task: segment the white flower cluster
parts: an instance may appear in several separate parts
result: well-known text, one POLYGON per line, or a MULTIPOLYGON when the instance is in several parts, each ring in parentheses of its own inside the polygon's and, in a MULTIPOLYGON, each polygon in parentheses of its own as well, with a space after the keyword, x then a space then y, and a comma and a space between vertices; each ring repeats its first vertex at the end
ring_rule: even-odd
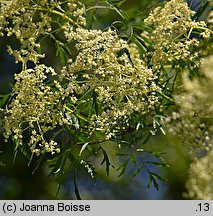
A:
MULTIPOLYGON (((23 66, 23 71, 15 76, 16 83, 13 88, 12 96, 13 98, 5 112, 5 136, 7 140, 12 136, 18 146, 28 143, 29 147, 33 154, 39 155, 46 152, 53 154, 60 151, 60 148, 56 141, 48 136, 49 132, 53 131, 62 126, 74 127, 77 131, 81 126, 77 118, 80 118, 86 121, 85 125, 89 135, 93 135, 93 131, 99 130, 108 140, 118 132, 124 130, 130 126, 132 118, 136 115, 144 116, 152 111, 158 104, 159 98, 158 94, 161 90, 156 81, 157 77, 140 59, 135 57, 128 51, 129 47, 126 41, 120 39, 116 32, 111 30, 105 31, 85 29, 79 25, 84 23, 82 16, 83 11, 73 0, 66 3, 70 8, 69 12, 73 15, 68 17, 67 13, 63 13, 63 5, 58 1, 50 1, 44 0, 33 4, 33 2, 28 3, 19 5, 18 1, 14 1, 14 12, 7 17, 12 20, 13 26, 6 28, 7 36, 15 35, 21 44, 21 50, 13 50, 9 47, 9 52, 14 55, 17 61, 25 64, 28 60, 33 61, 36 66, 32 69, 26 69, 27 65, 23 66), (39 44, 37 41, 42 34, 50 34, 52 30, 51 22, 53 13, 66 20, 62 27, 67 43, 76 45, 73 49, 75 55, 71 56, 66 66, 62 68, 58 74, 51 68, 37 62, 40 57, 37 51, 39 44), (95 111, 84 112, 82 107, 87 106, 91 104, 96 107, 95 111), (90 93, 95 94, 95 99, 90 93), (22 8, 17 10, 18 5, 22 8), (70 17, 76 18, 72 21, 70 17), (79 108, 77 116, 75 114, 79 108)), ((13 5, 11 0, 4 8, 5 11, 13 5)))
POLYGON ((212 200, 213 198, 213 162, 212 164, 213 158, 213 151, 211 151, 206 155, 201 158, 196 158, 191 164, 189 170, 189 175, 188 179, 186 183, 186 188, 188 192, 185 194, 186 198, 200 200, 212 200))
POLYGON ((93 89, 97 95, 97 102, 100 108, 100 112, 95 114, 91 118, 91 125, 89 126, 89 130, 98 130, 107 134, 107 138, 109 138, 119 131, 129 126, 131 117, 133 114, 138 113, 142 116, 153 110, 156 105, 157 107, 159 97, 156 93, 161 90, 155 81, 157 78, 153 73, 139 58, 135 58, 128 50, 129 47, 126 41, 120 39, 116 33, 110 29, 105 32, 98 30, 92 30, 78 29, 74 31, 65 26, 65 34, 69 41, 74 40, 76 44, 77 54, 75 61, 71 62, 63 71, 61 75, 61 79, 65 77, 71 77, 80 71, 84 71, 83 76, 86 80, 83 84, 77 87, 76 91, 81 94, 82 90, 93 89))
MULTIPOLYGON (((200 29, 208 35, 204 22, 193 22, 190 16, 194 14, 182 0, 172 0, 162 8, 158 8, 147 18, 146 23, 154 26, 153 39, 156 43, 153 55, 154 69, 150 68, 138 55, 137 47, 130 45, 119 37, 116 32, 110 29, 106 31, 85 29, 85 19, 83 15, 83 9, 76 0, 60 1, 47 0, 35 1, 1 1, 1 13, 0 18, 2 22, 0 32, 8 36, 15 35, 21 45, 20 50, 14 50, 9 46, 8 51, 15 56, 17 62, 22 62, 24 66, 21 73, 15 76, 16 81, 12 93, 13 99, 5 112, 5 136, 7 140, 11 135, 18 145, 23 145, 25 136, 30 138, 28 144, 32 152, 38 155, 44 152, 49 152, 53 154, 61 150, 55 141, 48 138, 48 132, 65 125, 72 128, 85 130, 89 140, 95 131, 99 131, 108 139, 121 133, 131 127, 136 127, 138 119, 142 120, 149 115, 155 113, 155 109, 159 104, 162 91, 158 83, 159 79, 155 70, 159 65, 176 60, 190 58, 192 44, 196 47, 199 43, 197 39, 191 39, 190 35, 193 29, 200 29), (38 52, 40 39, 45 35, 54 38, 53 25, 55 17, 61 18, 60 31, 61 43, 72 48, 70 58, 64 67, 56 74, 52 68, 39 64, 39 59, 44 56, 38 52), (27 69, 27 60, 35 63, 35 68, 27 69)), ((190 94, 182 94, 177 100, 179 104, 184 103, 182 111, 179 115, 184 119, 188 116, 193 117, 194 111, 188 112, 185 101, 190 101, 193 109, 202 113, 202 107, 196 106, 193 101, 198 97, 205 102, 209 94, 203 86, 197 89, 197 92, 190 90, 190 94), (206 95, 202 96, 204 91, 206 95)), ((201 128, 195 139, 210 144, 206 135, 204 141, 201 135, 208 125, 202 121, 197 125, 201 128)), ((204 120, 208 115, 201 115, 204 120)), ((212 78, 206 81, 212 83, 212 78)), ((204 72, 206 76, 209 74, 204 72)))
POLYGON ((23 3, 28 4, 30 0, 1 0, 0 3, 0 36, 3 36, 5 31, 9 30, 7 28, 7 27, 9 23, 9 18, 18 14, 17 8, 23 8, 21 7, 25 4, 23 3))
POLYGON ((65 110, 63 102, 69 93, 64 91, 61 85, 56 80, 52 86, 46 83, 48 76, 55 76, 56 74, 54 70, 50 67, 46 67, 45 65, 37 65, 34 69, 30 69, 23 71, 15 76, 16 82, 13 88, 13 96, 14 98, 5 112, 5 138, 8 139, 11 135, 17 145, 17 147, 27 141, 31 151, 37 155, 46 152, 53 154, 60 151, 57 144, 54 140, 47 141, 46 133, 54 129, 59 125, 70 124, 65 115, 65 110), (29 140, 25 140, 27 136, 30 136, 29 140))
POLYGON ((185 72, 183 78, 183 82, 185 90, 182 94, 175 96, 175 101, 180 108, 178 112, 175 112, 166 120, 171 123, 168 125, 169 129, 168 130, 174 134, 181 136, 188 147, 191 148, 199 149, 199 148, 208 150, 212 148, 213 144, 213 99, 212 95, 213 89, 213 72, 212 68, 213 60, 213 55, 202 61, 201 70, 204 76, 199 79, 189 80, 185 72))
POLYGON ((155 43, 154 51, 152 53, 152 62, 155 70, 157 70, 162 66, 160 65, 170 64, 175 61, 184 61, 184 63, 187 58, 187 61, 196 62, 196 66, 200 65, 199 64, 199 55, 198 51, 191 52, 193 49, 199 47, 200 43, 198 39, 192 36, 193 30, 200 31, 199 36, 205 38, 210 38, 211 31, 206 27, 206 22, 202 21, 197 22, 192 20, 192 16, 196 13, 188 7, 188 6, 185 0, 171 0, 164 5, 164 7, 158 7, 151 12, 147 19, 144 20, 145 23, 153 28, 153 31, 151 35, 151 38, 155 43))
POLYGON ((22 62, 25 66, 28 61, 38 63, 40 58, 44 58, 44 54, 41 54, 37 51, 41 49, 41 45, 37 40, 42 36, 47 35, 51 33, 52 29, 51 23, 53 15, 57 15, 64 19, 68 22, 69 21, 76 25, 85 25, 85 18, 82 16, 84 12, 82 7, 79 6, 76 0, 71 0, 64 2, 57 1, 51 0, 41 0, 36 3, 31 0, 6 0, 4 1, 0 0, 0 36, 6 35, 8 37, 15 35, 20 44, 19 48, 14 50, 10 45, 8 49, 10 54, 14 56, 17 63, 22 62), (67 7, 65 11, 62 7, 67 7), (71 16, 74 20, 70 19, 71 16))
POLYGON ((94 173, 95 175, 94 171, 91 166, 87 161, 81 160, 81 162, 80 163, 84 166, 88 173, 89 175, 90 173, 92 179, 93 178, 95 177, 94 173))

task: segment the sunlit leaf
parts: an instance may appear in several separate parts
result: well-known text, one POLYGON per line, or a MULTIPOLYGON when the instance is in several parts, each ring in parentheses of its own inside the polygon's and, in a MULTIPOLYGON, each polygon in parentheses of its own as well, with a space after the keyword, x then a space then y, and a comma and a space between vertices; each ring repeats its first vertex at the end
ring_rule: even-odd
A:
POLYGON ((86 148, 88 146, 89 142, 85 143, 82 147, 80 151, 79 156, 81 156, 83 152, 86 148))

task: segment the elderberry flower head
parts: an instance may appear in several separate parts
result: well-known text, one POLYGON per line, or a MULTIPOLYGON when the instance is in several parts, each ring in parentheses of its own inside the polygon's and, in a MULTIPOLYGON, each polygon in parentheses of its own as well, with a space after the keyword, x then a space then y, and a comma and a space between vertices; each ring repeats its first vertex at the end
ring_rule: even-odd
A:
POLYGON ((171 116, 166 119, 170 123, 168 126, 168 130, 174 134, 182 137, 187 147, 192 150, 192 154, 195 149, 201 149, 210 150, 213 145, 213 123, 212 119, 213 113, 213 100, 212 96, 213 88, 213 72, 212 67, 213 61, 213 57, 212 55, 202 61, 201 70, 203 77, 199 79, 190 80, 185 72, 183 75, 183 83, 185 91, 180 94, 175 96, 175 101, 179 108, 177 112, 173 112, 171 116))
POLYGON ((200 60, 199 59, 200 53, 197 51, 200 44, 199 39, 192 36, 193 31, 195 30, 199 31, 198 37, 209 38, 211 33, 211 31, 206 27, 206 23, 203 21, 193 21, 192 18, 195 12, 191 10, 185 0, 171 0, 162 7, 162 6, 157 7, 153 12, 151 12, 147 19, 144 20, 146 24, 152 27, 153 31, 150 37, 154 41, 155 45, 154 49, 151 54, 152 54, 152 63, 155 70, 160 69, 161 65, 170 64, 175 61, 181 61, 185 62, 185 60, 192 62, 196 62, 196 66, 199 65, 200 60))
POLYGON ((96 130, 100 131, 106 134, 108 139, 115 135, 117 131, 123 130, 130 125, 131 117, 134 113, 143 116, 155 108, 159 101, 159 97, 156 93, 162 89, 155 83, 157 78, 154 74, 152 70, 147 68, 143 61, 138 58, 132 53, 127 42, 119 38, 115 31, 109 30, 104 32, 97 30, 92 30, 78 29, 74 30, 68 26, 64 26, 65 35, 69 41, 75 41, 76 43, 75 47, 77 51, 77 55, 74 61, 71 61, 62 71, 60 75, 60 79, 76 77, 80 70, 82 72, 82 76, 85 80, 80 86, 75 89, 76 93, 80 94, 84 94, 85 91, 93 90, 97 99, 96 104, 97 108, 96 113, 91 116, 91 123, 88 129, 92 132, 96 130))
POLYGON ((48 76, 55 76, 56 74, 52 68, 44 65, 38 65, 33 69, 28 69, 20 73, 15 75, 16 82, 13 88, 13 92, 12 93, 13 99, 9 106, 5 112, 5 124, 4 122, 5 131, 4 135, 7 141, 11 135, 17 146, 22 145, 26 142, 32 152, 39 156, 42 153, 49 152, 52 154, 59 152, 60 150, 57 143, 53 140, 47 140, 47 132, 53 130, 59 125, 71 125, 70 121, 68 121, 63 103, 66 97, 69 97, 69 93, 65 92, 62 86, 56 80, 53 85, 48 85, 48 76), (26 134, 29 134, 30 138, 26 140, 26 134))
POLYGON ((206 200, 212 200, 213 198, 213 162, 212 164, 213 156, 213 151, 209 151, 208 154, 200 158, 196 158, 191 164, 189 170, 189 176, 187 181, 186 184, 187 194, 186 192, 185 197, 189 199, 206 200))

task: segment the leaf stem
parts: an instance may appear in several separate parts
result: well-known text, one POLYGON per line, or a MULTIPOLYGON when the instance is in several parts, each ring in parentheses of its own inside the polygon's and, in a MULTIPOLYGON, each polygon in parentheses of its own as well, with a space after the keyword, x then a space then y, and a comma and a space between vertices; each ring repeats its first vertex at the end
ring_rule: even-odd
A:
POLYGON ((75 26, 79 28, 82 28, 82 26, 81 26, 72 19, 63 13, 60 12, 56 10, 54 10, 50 8, 51 9, 44 8, 40 6, 38 6, 34 8, 32 7, 25 7, 30 10, 32 9, 36 10, 49 12, 53 14, 58 15, 63 18, 70 22, 71 23, 75 26))
POLYGON ((158 93, 168 100, 172 102, 173 104, 174 102, 174 100, 160 91, 157 91, 157 93, 158 93))

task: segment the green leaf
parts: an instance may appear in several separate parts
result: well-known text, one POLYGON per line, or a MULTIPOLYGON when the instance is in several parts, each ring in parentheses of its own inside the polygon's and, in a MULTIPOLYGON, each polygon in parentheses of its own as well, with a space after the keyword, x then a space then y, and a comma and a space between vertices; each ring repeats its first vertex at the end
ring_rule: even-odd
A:
POLYGON ((115 5, 113 5, 108 2, 120 16, 125 20, 127 20, 127 16, 123 13, 121 9, 118 9, 120 8, 115 5))
POLYGON ((151 187, 153 180, 153 178, 150 174, 149 177, 147 188, 149 189, 151 187))
POLYGON ((147 187, 148 189, 151 187, 152 183, 156 189, 159 190, 159 185, 154 177, 152 172, 149 172, 149 178, 147 187))
POLYGON ((135 38, 135 43, 138 47, 139 48, 140 58, 144 58, 143 57, 146 51, 144 47, 133 35, 133 38, 135 38))
POLYGON ((116 4, 119 9, 122 5, 123 4, 128 0, 122 0, 116 4))
POLYGON ((114 168, 114 167, 110 162, 109 158, 105 150, 101 147, 100 147, 103 153, 104 157, 102 163, 101 161, 101 165, 105 163, 106 165, 106 171, 108 177, 109 175, 110 166, 114 168))
POLYGON ((126 171, 126 169, 128 165, 130 158, 126 161, 126 162, 119 167, 118 166, 117 171, 121 170, 120 171, 119 177, 125 173, 126 171))
POLYGON ((82 134, 81 133, 78 137, 78 140, 84 143, 88 142, 87 141, 87 137, 82 134))
POLYGON ((165 179, 157 174, 152 172, 150 172, 152 176, 153 176, 158 179, 162 181, 165 181, 165 179))
MULTIPOLYGON (((56 162, 51 164, 50 167, 50 168, 52 167, 53 168, 50 173, 49 176, 53 176, 59 173, 59 172, 63 174, 64 174, 65 170, 65 167, 69 153, 69 151, 65 151, 64 153, 53 159, 53 161, 57 161, 56 162)), ((51 163, 51 160, 50 161, 51 163)))
POLYGON ((43 52, 42 53, 42 48, 40 47, 39 46, 36 50, 38 54, 42 54, 43 52))
POLYGON ((35 162, 37 163, 32 173, 33 174, 35 174, 36 171, 39 167, 43 161, 45 154, 42 154, 38 160, 38 161, 35 162))
POLYGON ((198 21, 200 17, 201 17, 208 7, 209 6, 209 2, 204 0, 204 1, 197 2, 199 3, 196 5, 196 7, 199 6, 199 8, 196 13, 194 17, 196 21, 198 21))
POLYGON ((145 52, 147 51, 147 47, 142 38, 138 36, 134 36, 137 41, 141 44, 141 48, 142 46, 145 52))
POLYGON ((63 44, 63 47, 67 54, 69 54, 71 57, 72 53, 70 49, 67 44, 63 44))
POLYGON ((126 54, 131 64, 133 65, 133 63, 131 57, 131 56, 128 49, 126 48, 124 48, 120 50, 117 55, 118 55, 118 57, 122 56, 124 53, 126 54))
POLYGON ((63 49, 59 49, 58 56, 59 57, 61 62, 63 66, 65 66, 67 61, 67 57, 66 56, 62 50, 63 49))
POLYGON ((11 94, 12 93, 8 93, 10 94, 0 95, 0 108, 5 108, 10 98, 11 94))
POLYGON ((144 163, 151 164, 155 165, 159 167, 167 167, 169 166, 165 163, 159 162, 148 161, 144 161, 144 163))
POLYGON ((53 168, 50 173, 49 176, 52 176, 56 174, 57 172, 58 174, 59 169, 60 171, 62 161, 63 159, 62 155, 61 155, 55 160, 57 160, 56 163, 50 165, 50 169, 52 166, 53 168))
POLYGON ((153 183, 153 186, 157 189, 155 190, 159 190, 159 185, 156 180, 156 178, 162 181, 166 180, 157 174, 153 172, 149 171, 148 170, 149 176, 148 184, 147 188, 149 189, 150 188, 152 183, 153 183))
POLYGON ((93 97, 93 106, 95 110, 96 114, 97 116, 99 112, 98 111, 98 105, 97 92, 96 94, 95 90, 93 90, 92 99, 93 97))
POLYGON ((77 200, 81 200, 81 198, 78 187, 76 179, 76 174, 74 174, 74 181, 75 193, 77 200))
POLYGON ((79 156, 81 156, 83 152, 86 148, 88 146, 89 142, 86 142, 82 147, 80 151, 79 156))
POLYGON ((147 144, 147 143, 149 140, 151 136, 150 130, 149 132, 148 130, 148 134, 142 142, 140 146, 140 149, 143 145, 147 144))
POLYGON ((64 66, 65 66, 67 62, 67 61, 71 56, 72 54, 67 44, 62 43, 62 42, 55 39, 56 52, 56 56, 58 56, 59 57, 63 67, 64 66))
POLYGON ((132 175, 133 178, 136 177, 143 168, 144 167, 142 163, 140 166, 132 175))
POLYGON ((156 189, 159 190, 159 185, 155 179, 154 177, 153 180, 153 184, 156 189))
POLYGON ((89 14, 89 16, 87 18, 87 28, 90 29, 92 28, 93 24, 93 22, 95 18, 96 9, 93 9, 89 14))
MULTIPOLYGON (((86 122, 88 122, 89 121, 89 118, 86 117, 84 116, 80 113, 81 111, 80 109, 79 110, 77 110, 77 112, 75 114, 80 119, 86 122)), ((78 123, 76 122, 76 123, 78 123)), ((77 125, 77 124, 76 125, 77 125)))
POLYGON ((135 157, 132 155, 130 157, 132 162, 134 166, 137 166, 137 162, 135 157))
POLYGON ((164 157, 161 156, 164 154, 166 154, 166 152, 156 151, 145 151, 148 153, 152 155, 158 159, 159 160, 161 161, 144 161, 144 163, 152 164, 160 167, 167 167, 167 168, 171 166, 167 163, 167 162, 164 157))

